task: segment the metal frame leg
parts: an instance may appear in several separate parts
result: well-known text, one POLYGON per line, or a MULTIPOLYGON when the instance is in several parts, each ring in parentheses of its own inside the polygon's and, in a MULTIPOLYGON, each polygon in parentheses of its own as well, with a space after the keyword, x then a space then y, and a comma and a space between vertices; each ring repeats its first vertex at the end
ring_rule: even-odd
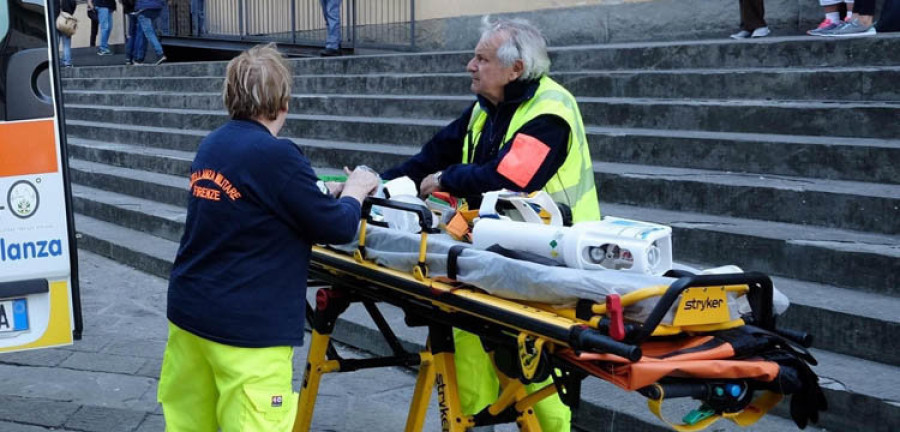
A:
POLYGON ((331 348, 330 341, 337 319, 349 306, 350 300, 343 290, 338 287, 329 289, 320 289, 316 296, 316 309, 313 321, 312 339, 308 353, 304 376, 299 399, 297 413, 294 424, 293 432, 306 432, 310 429, 320 382, 323 374, 340 371, 340 360, 327 360, 327 354, 331 348))
POLYGON ((430 326, 429 342, 435 369, 435 384, 438 396, 438 405, 441 421, 442 432, 464 432, 475 424, 472 417, 463 415, 458 395, 457 378, 454 357, 455 350, 451 327, 440 325, 430 326))
POLYGON ((436 371, 434 359, 430 352, 424 351, 420 353, 421 359, 415 389, 410 406, 405 432, 417 432, 423 429, 432 390, 435 384, 436 371))

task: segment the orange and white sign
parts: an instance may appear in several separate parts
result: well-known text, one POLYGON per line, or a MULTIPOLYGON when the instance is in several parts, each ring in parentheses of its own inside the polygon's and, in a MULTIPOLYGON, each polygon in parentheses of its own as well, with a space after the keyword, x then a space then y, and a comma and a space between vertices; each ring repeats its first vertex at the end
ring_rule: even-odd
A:
MULTIPOLYGON (((72 283, 74 249, 65 171, 67 166, 64 156, 56 107, 53 101, 58 100, 54 67, 49 67, 50 87, 54 97, 40 97, 36 110, 33 103, 17 99, 5 100, 6 112, 32 113, 9 118, 45 117, 6 122, 0 117, 0 353, 72 344, 75 337, 73 330, 80 329, 80 306, 77 285, 72 283)), ((48 64, 39 58, 40 49, 30 49, 29 58, 37 71, 46 70, 48 64)), ((1 52, 0 67, 4 64, 14 52, 1 52)), ((48 41, 56 36, 49 29, 49 20, 45 20, 48 41)), ((17 73, 15 78, 47 75, 17 73)), ((46 60, 54 55, 48 46, 46 60)), ((3 70, 0 78, 9 71, 3 70)))

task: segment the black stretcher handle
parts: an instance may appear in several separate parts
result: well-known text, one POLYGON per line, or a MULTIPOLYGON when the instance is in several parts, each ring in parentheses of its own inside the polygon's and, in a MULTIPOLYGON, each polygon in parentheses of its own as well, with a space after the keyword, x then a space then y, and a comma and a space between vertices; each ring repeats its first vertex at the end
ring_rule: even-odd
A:
POLYGON ((684 276, 675 281, 662 296, 648 317, 637 331, 627 339, 637 345, 641 344, 648 339, 667 313, 678 300, 683 291, 689 288, 734 285, 745 285, 749 287, 748 297, 752 310, 754 325, 770 331, 774 331, 773 286, 770 278, 763 273, 755 272, 744 273, 684 276))
POLYGON ((774 331, 779 335, 795 342, 806 348, 810 348, 813 343, 813 335, 806 332, 789 329, 778 328, 774 331))
POLYGON ((431 234, 438 233, 438 229, 432 228, 432 213, 428 208, 422 205, 390 200, 385 198, 367 197, 364 201, 362 207, 362 214, 371 222, 371 217, 370 210, 373 205, 391 208, 414 213, 418 216, 418 221, 422 232, 431 234))
POLYGON ((607 353, 619 356, 634 362, 638 361, 642 356, 641 347, 617 341, 603 334, 598 331, 585 326, 572 328, 570 335, 570 343, 575 350, 599 353, 607 353))

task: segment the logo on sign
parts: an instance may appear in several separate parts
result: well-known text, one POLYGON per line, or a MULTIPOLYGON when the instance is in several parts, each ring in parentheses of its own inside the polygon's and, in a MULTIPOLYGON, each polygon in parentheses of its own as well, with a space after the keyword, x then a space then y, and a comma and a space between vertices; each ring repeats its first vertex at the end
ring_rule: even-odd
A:
POLYGON ((61 239, 41 240, 36 241, 14 242, 7 242, 4 238, 0 237, 0 262, 45 258, 61 256, 63 252, 61 239))
POLYGON ((704 299, 699 299, 689 300, 684 303, 684 310, 697 310, 704 311, 708 309, 717 309, 721 307, 725 302, 720 299, 713 299, 708 297, 704 299))
POLYGON ((37 211, 40 200, 37 188, 30 182, 25 180, 21 180, 14 183, 7 193, 7 204, 9 209, 13 215, 19 218, 24 219, 31 217, 37 211))

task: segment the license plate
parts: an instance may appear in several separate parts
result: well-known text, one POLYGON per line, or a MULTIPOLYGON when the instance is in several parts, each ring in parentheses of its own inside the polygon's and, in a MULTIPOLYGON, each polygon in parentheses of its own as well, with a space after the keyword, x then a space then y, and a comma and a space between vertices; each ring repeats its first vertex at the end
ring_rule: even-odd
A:
POLYGON ((730 321, 730 317, 725 287, 699 287, 686 289, 682 294, 678 309, 672 323, 677 326, 687 326, 722 323, 730 321))
POLYGON ((28 322, 27 305, 26 299, 0 300, 0 332, 7 332, 28 330, 28 322))

